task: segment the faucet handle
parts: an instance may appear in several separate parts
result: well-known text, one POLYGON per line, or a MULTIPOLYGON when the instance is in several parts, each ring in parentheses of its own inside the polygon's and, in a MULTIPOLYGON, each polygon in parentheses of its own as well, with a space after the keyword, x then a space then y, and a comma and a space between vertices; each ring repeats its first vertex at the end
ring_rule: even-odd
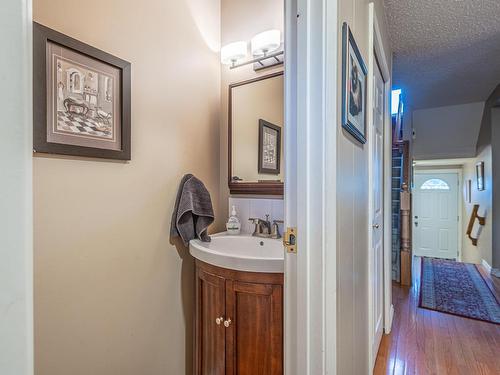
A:
POLYGON ((269 222, 269 218, 270 216, 271 215, 267 214, 265 216, 267 222, 269 222))
POLYGON ((277 239, 281 238, 281 234, 280 233, 278 224, 284 223, 283 222, 283 220, 273 220, 270 237, 273 238, 277 239))

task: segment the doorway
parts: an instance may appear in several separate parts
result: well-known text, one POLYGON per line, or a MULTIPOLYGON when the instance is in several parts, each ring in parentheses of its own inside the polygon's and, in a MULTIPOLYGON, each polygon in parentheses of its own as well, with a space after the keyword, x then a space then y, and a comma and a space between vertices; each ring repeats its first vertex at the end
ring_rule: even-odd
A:
POLYGON ((367 112, 369 166, 368 191, 368 250, 369 289, 368 293, 369 333, 369 365, 373 368, 383 334, 390 333, 393 313, 390 264, 391 212, 391 147, 390 92, 391 86, 390 71, 386 57, 385 48, 373 4, 369 6, 369 27, 371 31, 370 39, 373 45, 368 58, 368 100, 370 104, 370 108, 367 112))
POLYGON ((414 255, 436 258, 459 260, 460 256, 460 239, 459 235, 460 221, 460 202, 459 198, 460 176, 460 170, 416 170, 415 175, 415 180, 413 204, 413 243, 414 255))
POLYGON ((383 332, 384 304, 384 243, 383 238, 384 228, 383 169, 384 147, 384 137, 385 95, 385 84, 381 70, 378 63, 376 61, 373 71, 373 116, 371 136, 371 173, 372 189, 370 189, 371 195, 371 233, 372 269, 372 294, 373 308, 372 310, 373 332, 372 354, 375 359, 379 347, 383 332))

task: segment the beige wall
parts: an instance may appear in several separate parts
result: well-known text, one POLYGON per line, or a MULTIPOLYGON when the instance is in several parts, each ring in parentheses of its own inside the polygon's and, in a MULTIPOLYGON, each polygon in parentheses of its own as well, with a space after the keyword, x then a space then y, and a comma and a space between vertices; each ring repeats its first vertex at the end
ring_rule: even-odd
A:
MULTIPOLYGON (((284 123, 284 82, 283 75, 271 78, 232 88, 232 153, 233 175, 240 177, 245 181, 272 180, 283 180, 284 161, 283 156, 283 147, 280 148, 281 155, 280 173, 276 175, 270 174, 258 174, 259 127, 259 119, 263 119, 282 128, 284 123)), ((284 129, 281 131, 281 143, 284 138, 284 129)))
MULTIPOLYGON (((367 145, 362 146, 340 128, 341 119, 339 110, 337 152, 338 161, 337 168, 337 205, 338 212, 337 243, 337 289, 338 293, 337 308, 337 348, 337 374, 367 374, 369 366, 368 353, 368 253, 369 249, 367 236, 368 220, 368 150, 367 145)), ((368 50, 374 46, 369 46, 369 0, 339 0, 339 12, 338 61, 341 62, 341 29, 343 21, 348 23, 366 64, 368 63, 368 50)), ((376 0, 375 7, 385 47, 390 48, 386 31, 382 0, 376 0)), ((338 108, 341 108, 341 84, 338 84, 338 108)), ((338 67, 338 82, 342 82, 341 63, 338 67)), ((391 65, 391 52, 387 50, 387 60, 391 65)))
MULTIPOLYGON (((264 30, 275 29, 284 30, 284 0, 221 0, 221 45, 240 40, 249 41, 256 34, 264 30)), ((229 195, 228 182, 228 152, 227 146, 228 142, 227 126, 228 122, 228 88, 229 84, 243 81, 260 76, 283 70, 283 66, 267 69, 255 73, 251 64, 237 69, 230 70, 228 66, 221 65, 221 87, 220 152, 220 205, 221 213, 228 215, 228 199, 229 195)))
MULTIPOLYGON (((491 267, 492 263, 492 204, 493 206, 492 193, 493 189, 492 182, 492 151, 491 146, 486 146, 476 158, 472 158, 463 165, 464 196, 465 198, 465 187, 468 180, 472 181, 471 188, 471 204, 464 198, 463 213, 463 230, 462 259, 464 262, 475 263, 481 263, 484 259, 491 267), (474 204, 479 204, 479 215, 486 216, 486 220, 485 225, 481 227, 477 246, 473 246, 471 240, 466 236, 466 231, 472 210, 474 204), (477 190, 476 164, 481 161, 485 162, 484 163, 485 190, 481 191, 477 190)), ((477 220, 474 226, 478 226, 477 220)))
POLYGON ((146 3, 127 0, 34 0, 34 17, 36 21, 131 62, 132 66, 132 161, 127 163, 69 157, 34 157, 35 263, 35 357, 37 375, 128 375, 191 374, 193 275, 193 263, 185 248, 177 249, 169 243, 170 216, 179 180, 184 173, 192 172, 202 179, 210 190, 217 215, 221 212, 219 204, 219 141, 220 67, 217 50, 219 35, 219 5, 217 0, 186 0, 174 1, 150 0, 146 3))

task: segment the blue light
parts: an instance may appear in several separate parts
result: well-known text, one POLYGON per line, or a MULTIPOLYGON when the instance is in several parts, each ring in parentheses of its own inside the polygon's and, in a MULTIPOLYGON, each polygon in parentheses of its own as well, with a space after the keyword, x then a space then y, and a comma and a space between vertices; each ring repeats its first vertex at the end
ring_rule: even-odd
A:
POLYGON ((392 90, 391 107, 391 114, 394 115, 398 113, 398 110, 400 98, 402 91, 401 89, 395 89, 397 90, 392 90))

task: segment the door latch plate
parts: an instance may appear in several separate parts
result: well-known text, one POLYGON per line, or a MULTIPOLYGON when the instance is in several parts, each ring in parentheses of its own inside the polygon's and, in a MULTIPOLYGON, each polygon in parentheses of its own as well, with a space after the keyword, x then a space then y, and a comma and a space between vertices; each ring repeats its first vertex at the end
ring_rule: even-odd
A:
POLYGON ((297 228, 295 227, 287 227, 286 231, 283 237, 283 243, 288 253, 297 253, 297 242, 296 244, 297 238, 296 239, 297 233, 297 228))

